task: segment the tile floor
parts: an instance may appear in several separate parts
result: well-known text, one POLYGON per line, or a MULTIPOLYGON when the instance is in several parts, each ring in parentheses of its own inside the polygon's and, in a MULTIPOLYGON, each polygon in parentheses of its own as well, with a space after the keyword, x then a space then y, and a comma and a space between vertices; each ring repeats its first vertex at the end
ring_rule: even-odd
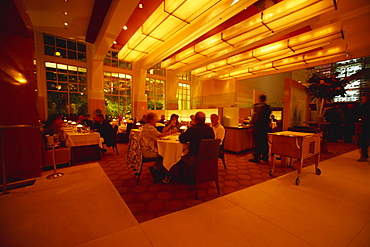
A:
POLYGON ((2 227, 0 234, 0 246, 191 246, 346 246, 355 247, 370 246, 370 162, 360 163, 355 161, 358 157, 358 151, 353 151, 324 161, 319 164, 323 174, 318 176, 313 173, 312 166, 304 167, 300 186, 295 185, 296 172, 292 172, 274 179, 222 196, 195 206, 140 223, 135 218, 98 163, 87 164, 63 169, 65 176, 56 180, 44 179, 51 171, 46 172, 33 186, 12 190, 10 194, 0 196, 0 220, 2 227))

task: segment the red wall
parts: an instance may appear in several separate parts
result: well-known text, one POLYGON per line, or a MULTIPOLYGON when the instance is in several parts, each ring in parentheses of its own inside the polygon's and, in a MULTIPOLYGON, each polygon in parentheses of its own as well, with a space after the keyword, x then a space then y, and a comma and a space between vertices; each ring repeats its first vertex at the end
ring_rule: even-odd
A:
MULTIPOLYGON (((0 110, 1 114, 0 119, 0 127, 6 126, 7 128, 1 128, 3 132, 3 140, 5 145, 0 147, 0 152, 3 148, 5 152, 5 162, 7 169, 7 180, 12 181, 30 178, 40 176, 42 160, 41 151, 41 139, 40 128, 8 128, 13 125, 37 125, 39 122, 39 114, 37 108, 37 100, 36 83, 34 77, 33 52, 33 43, 32 39, 5 27, 2 25, 0 29, 0 110)), ((1 4, 2 12, 6 6, 9 12, 15 13, 11 17, 17 20, 18 23, 23 23, 22 19, 17 15, 13 5, 9 5, 1 4)), ((9 25, 16 22, 8 20, 9 25)), ((6 1, 5 2, 10 3, 13 1, 6 1)), ((3 22, 4 18, 0 18, 3 22)))

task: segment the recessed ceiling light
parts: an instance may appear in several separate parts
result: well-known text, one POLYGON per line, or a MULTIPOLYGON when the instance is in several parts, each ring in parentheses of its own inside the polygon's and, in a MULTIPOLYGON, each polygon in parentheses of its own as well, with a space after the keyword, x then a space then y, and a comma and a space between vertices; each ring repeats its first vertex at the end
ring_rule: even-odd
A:
POLYGON ((125 25, 124 27, 123 25, 123 29, 126 30, 129 28, 125 25))
POLYGON ((65 3, 66 1, 66 3, 70 1, 68 0, 64 0, 65 3))
POLYGON ((117 44, 117 42, 115 41, 113 41, 113 44, 117 44))
POLYGON ((69 24, 68 22, 64 22, 64 28, 68 28, 69 24))
POLYGON ((137 5, 140 7, 138 8, 143 8, 143 5, 141 4, 137 5))
POLYGON ((65 11, 62 13, 66 16, 69 14, 67 13, 69 12, 65 11))

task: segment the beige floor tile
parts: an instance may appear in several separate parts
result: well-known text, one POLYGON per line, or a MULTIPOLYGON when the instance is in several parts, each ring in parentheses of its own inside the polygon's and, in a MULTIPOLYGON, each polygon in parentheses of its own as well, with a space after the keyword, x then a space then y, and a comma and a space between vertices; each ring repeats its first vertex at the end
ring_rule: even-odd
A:
MULTIPOLYGON (((364 193, 368 190, 362 190, 358 193, 354 192, 354 196, 350 195, 352 189, 359 188, 355 186, 348 188, 339 180, 328 175, 324 175, 318 176, 311 172, 312 167, 306 167, 302 173, 302 179, 300 187, 294 184, 296 173, 294 172, 278 178, 231 194, 225 196, 224 198, 231 201, 257 215, 290 232, 316 246, 346 246, 352 239, 364 226, 370 219, 368 207, 369 198, 370 194, 364 193), (367 197, 356 202, 350 203, 350 199, 358 199, 362 196, 367 197)), ((323 163, 323 169, 327 166, 323 163)))
POLYGON ((359 233, 350 244, 348 247, 370 247, 370 222, 367 223, 367 224, 359 233))
POLYGON ((272 224, 257 216, 226 200, 219 198, 194 207, 139 224, 154 246, 312 246, 304 241, 272 224))
POLYGON ((134 226, 129 228, 113 233, 97 239, 95 239, 86 243, 77 246, 80 247, 97 247, 97 246, 101 247, 124 246, 134 246, 147 247, 152 246, 152 245, 147 238, 140 227, 138 226, 134 226))
MULTIPOLYGON (((42 177, 37 180, 34 186, 13 190, 9 194, 0 197, 0 222, 5 226, 0 233, 0 242, 5 246, 27 246, 31 244, 35 246, 71 246, 91 240, 138 224, 136 220, 108 178, 97 163, 67 168, 61 170, 66 175, 53 181, 42 177)), ((50 174, 50 170, 44 174, 50 174)))

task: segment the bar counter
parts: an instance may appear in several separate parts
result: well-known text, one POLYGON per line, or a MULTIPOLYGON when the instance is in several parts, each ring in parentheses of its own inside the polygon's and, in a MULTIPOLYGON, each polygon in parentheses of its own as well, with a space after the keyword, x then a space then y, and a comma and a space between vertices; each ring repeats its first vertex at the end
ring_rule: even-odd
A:
POLYGON ((254 148, 253 135, 252 129, 249 127, 224 127, 227 132, 226 140, 225 143, 224 147, 225 151, 226 151, 238 154, 239 153, 245 152, 254 148))

